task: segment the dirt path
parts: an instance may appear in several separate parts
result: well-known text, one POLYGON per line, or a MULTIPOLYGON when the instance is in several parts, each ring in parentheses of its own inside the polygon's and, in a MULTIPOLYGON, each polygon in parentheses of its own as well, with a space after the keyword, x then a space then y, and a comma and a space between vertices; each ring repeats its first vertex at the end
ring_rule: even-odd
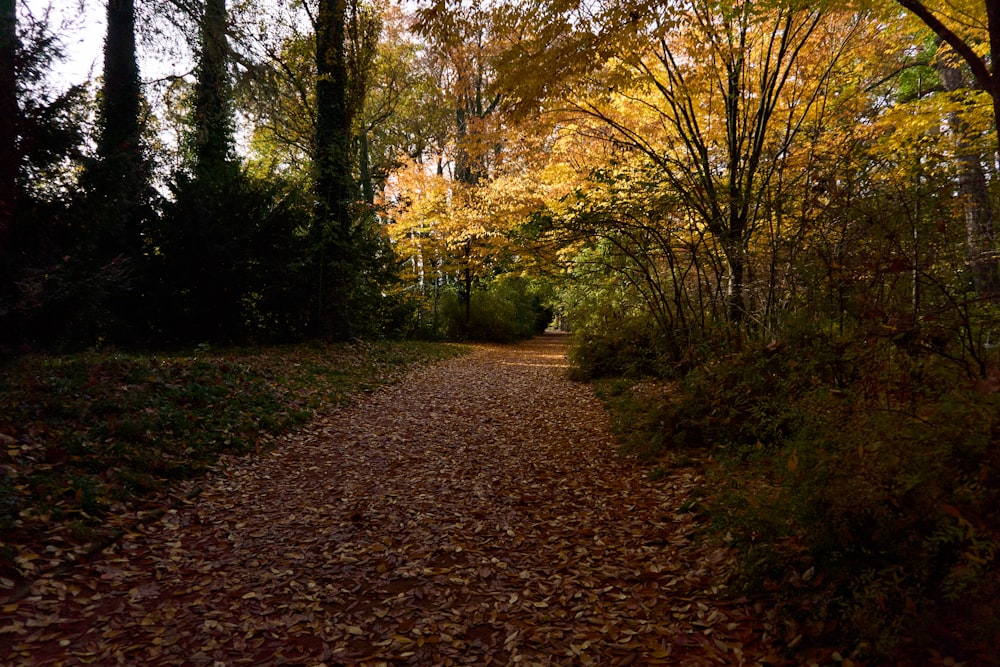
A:
POLYGON ((692 517, 679 511, 689 489, 700 480, 689 470, 648 482, 642 469, 617 457, 602 408, 586 387, 565 379, 564 337, 548 335, 514 348, 482 347, 470 355, 433 366, 320 421, 261 458, 241 461, 205 485, 205 493, 157 522, 139 528, 97 558, 56 578, 41 578, 23 601, 0 608, 0 660, 3 664, 252 665, 268 664, 337 665, 753 664, 769 658, 755 625, 740 606, 722 606, 715 576, 730 563, 730 554, 692 539, 692 517))

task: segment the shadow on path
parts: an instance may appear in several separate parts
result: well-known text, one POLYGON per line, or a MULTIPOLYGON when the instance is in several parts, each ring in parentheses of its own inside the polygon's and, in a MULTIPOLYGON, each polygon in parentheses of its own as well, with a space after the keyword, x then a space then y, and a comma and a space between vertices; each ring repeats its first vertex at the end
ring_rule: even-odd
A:
POLYGON ((732 554, 695 538, 694 518, 680 510, 691 487, 702 482, 694 471, 679 470, 652 483, 639 467, 617 456, 604 411, 587 386, 566 379, 566 334, 548 334, 518 346, 479 346, 469 355, 415 371, 404 381, 317 421, 261 457, 239 461, 206 483, 203 495, 130 534, 101 557, 58 578, 41 578, 23 601, 0 609, 0 662, 7 664, 96 664, 507 665, 749 664, 774 657, 760 639, 759 626, 743 606, 725 603, 718 577, 731 565, 732 554))

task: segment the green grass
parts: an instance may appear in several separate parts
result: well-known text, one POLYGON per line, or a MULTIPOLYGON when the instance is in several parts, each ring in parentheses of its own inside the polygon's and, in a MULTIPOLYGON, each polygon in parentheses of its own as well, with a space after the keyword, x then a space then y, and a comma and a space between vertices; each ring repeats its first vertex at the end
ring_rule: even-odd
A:
POLYGON ((461 347, 440 344, 379 342, 374 344, 326 345, 218 350, 197 349, 186 354, 150 355, 107 353, 21 357, 0 366, 0 575, 17 576, 25 553, 38 553, 53 535, 65 542, 81 544, 100 538, 106 517, 174 484, 201 475, 224 454, 247 454, 266 447, 274 437, 308 421, 318 412, 346 402, 355 394, 398 380, 409 367, 461 354, 461 347))

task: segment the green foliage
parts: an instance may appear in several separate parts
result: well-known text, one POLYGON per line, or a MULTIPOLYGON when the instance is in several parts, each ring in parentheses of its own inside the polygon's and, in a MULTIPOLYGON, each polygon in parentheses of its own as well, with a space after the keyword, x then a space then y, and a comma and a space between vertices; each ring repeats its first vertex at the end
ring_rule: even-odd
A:
POLYGON ((903 642, 944 641, 946 648, 972 657, 997 654, 1000 622, 992 604, 1000 590, 1000 513, 1000 459, 996 446, 1000 430, 998 397, 956 388, 910 409, 894 409, 862 400, 806 398, 801 408, 811 415, 810 423, 787 440, 775 459, 774 479, 781 485, 775 508, 802 545, 805 558, 828 576, 821 594, 828 609, 823 612, 843 617, 870 653, 888 655, 903 642))
MULTIPOLYGON (((187 355, 151 356, 93 353, 58 357, 26 356, 7 363, 0 378, 0 527, 5 545, 29 545, 46 532, 75 522, 80 535, 99 533, 102 517, 117 504, 154 493, 174 481, 198 476, 222 454, 242 454, 266 447, 273 437, 305 422, 318 411, 349 400, 353 393, 393 381, 415 364, 458 354, 457 347, 414 343, 385 343, 372 345, 307 346, 210 352, 205 349, 187 355)), ((13 553, 0 553, 0 573, 12 566, 13 553)))
POLYGON ((577 280, 562 291, 559 298, 569 327, 574 333, 570 351, 571 373, 575 379, 584 380, 617 377, 666 377, 674 374, 674 364, 678 357, 678 343, 668 326, 651 316, 641 290, 616 269, 610 269, 606 263, 612 260, 598 251, 584 251, 577 257, 581 263, 574 276, 577 280))
POLYGON ((255 340, 284 340, 301 336, 309 315, 307 241, 303 231, 308 222, 308 207, 301 197, 278 181, 265 181, 235 172, 215 180, 206 178, 194 180, 180 174, 174 187, 174 201, 165 208, 164 215, 151 236, 150 318, 154 335, 160 343, 172 341, 190 344, 201 341, 224 342, 255 340))
POLYGON ((410 322, 412 306, 404 294, 395 289, 399 283, 399 263, 392 246, 380 225, 380 219, 370 210, 363 213, 352 234, 352 246, 356 255, 352 258, 350 272, 350 291, 348 305, 352 317, 351 324, 354 335, 365 339, 406 338, 412 333, 410 322))
MULTIPOLYGON (((607 379, 596 382, 596 394, 608 406, 614 431, 621 444, 623 453, 636 455, 646 462, 653 462, 663 459, 669 450, 675 449, 668 438, 665 419, 669 418, 671 404, 669 390, 653 382, 622 379, 607 379)), ((662 467, 658 466, 649 473, 652 479, 662 467)))
POLYGON ((520 277, 506 277, 494 281, 484 290, 473 291, 469 320, 465 321, 466 305, 455 291, 446 291, 442 297, 440 307, 442 326, 446 338, 452 340, 508 343, 522 340, 543 332, 552 320, 552 309, 544 305, 544 298, 533 289, 530 282, 520 277))
POLYGON ((656 329, 644 317, 629 317, 617 320, 607 320, 602 326, 592 327, 579 332, 574 337, 569 357, 572 363, 571 376, 578 380, 588 380, 612 377, 628 377, 633 378, 659 375, 663 367, 658 349, 656 329))
POLYGON ((737 583, 757 595, 768 595, 799 627, 838 628, 838 641, 852 643, 856 656, 882 661, 932 648, 980 664, 999 650, 1000 622, 994 602, 1000 590, 1000 398, 993 380, 968 381, 961 368, 940 358, 916 357, 889 340, 850 344, 827 336, 802 336, 717 360, 664 389, 653 383, 617 382, 605 384, 602 394, 610 407, 627 449, 655 461, 703 451, 721 463, 710 474, 717 490, 709 502, 716 529, 727 534, 742 551, 737 583))
MULTIPOLYGON (((64 342, 68 328, 91 332, 91 322, 75 315, 90 317, 88 298, 97 293, 90 290, 104 282, 96 272, 82 270, 83 260, 78 250, 80 221, 73 216, 71 197, 81 156, 90 100, 87 89, 79 85, 59 91, 45 77, 63 55, 57 39, 40 20, 21 23, 15 64, 18 114, 11 120, 17 138, 16 147, 17 177, 15 192, 6 192, 0 199, 13 208, 10 226, 0 232, 0 354, 24 346, 64 342)), ((102 266, 110 272, 116 267, 102 266)))

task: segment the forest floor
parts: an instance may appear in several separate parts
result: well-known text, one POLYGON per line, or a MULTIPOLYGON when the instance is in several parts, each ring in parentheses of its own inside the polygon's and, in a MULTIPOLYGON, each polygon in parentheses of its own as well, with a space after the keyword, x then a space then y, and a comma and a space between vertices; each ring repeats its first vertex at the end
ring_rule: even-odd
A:
POLYGON ((587 386, 567 380, 564 336, 549 334, 514 347, 479 346, 470 354, 416 370, 399 383, 332 410, 261 455, 229 460, 203 480, 178 486, 174 506, 155 521, 126 526, 121 540, 73 567, 39 576, 23 599, 0 604, 0 664, 45 664, 548 665, 700 665, 783 664, 780 629, 770 626, 762 609, 731 597, 723 583, 735 554, 704 532, 697 516, 684 510, 694 489, 704 482, 696 468, 674 468, 652 480, 641 465, 619 456, 603 407, 587 386))

